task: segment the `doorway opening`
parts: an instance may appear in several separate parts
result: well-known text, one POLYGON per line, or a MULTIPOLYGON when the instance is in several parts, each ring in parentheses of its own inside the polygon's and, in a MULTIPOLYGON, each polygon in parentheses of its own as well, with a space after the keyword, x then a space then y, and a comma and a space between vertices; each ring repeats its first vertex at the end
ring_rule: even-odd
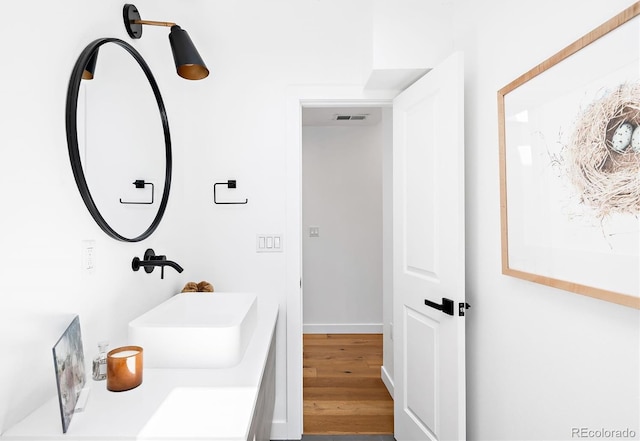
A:
MULTIPOLYGON (((400 438, 423 439, 432 438, 439 423, 443 438, 462 439, 465 435, 465 402, 464 319, 442 317, 426 306, 422 291, 412 297, 405 295, 400 278, 408 274, 428 283, 446 280, 450 297, 464 306, 464 74, 462 53, 454 53, 428 73, 400 92, 387 90, 365 90, 357 86, 291 86, 287 91, 287 184, 286 195, 287 240, 289 252, 286 256, 286 366, 287 380, 286 439, 298 439, 302 434, 303 415, 302 402, 302 343, 303 325, 302 240, 303 236, 301 184, 302 128, 301 120, 303 109, 308 107, 393 106, 393 186, 393 218, 398 219, 393 226, 393 253, 383 253, 384 257, 403 256, 402 265, 392 271, 396 295, 390 295, 391 308, 383 307, 383 364, 381 376, 394 398, 394 436, 400 438), (424 273, 436 274, 442 278, 424 277, 424 273), (448 161, 436 161, 445 152, 448 161), (432 341, 426 351, 423 341, 432 341), (438 360, 437 367, 427 360, 438 360), (442 392, 438 394, 431 393, 429 388, 442 392), (407 377, 406 372, 419 373, 407 377), (385 376, 385 368, 392 370, 385 376)), ((434 288, 431 302, 438 302, 440 290, 434 288)))
POLYGON ((301 186, 302 209, 303 339, 303 434, 393 434, 393 401, 381 374, 391 368, 393 352, 388 332, 383 332, 385 323, 390 324, 392 315, 391 282, 392 228, 391 186, 392 124, 390 107, 374 106, 343 106, 333 107, 308 105, 302 107, 301 152, 302 175, 301 186))

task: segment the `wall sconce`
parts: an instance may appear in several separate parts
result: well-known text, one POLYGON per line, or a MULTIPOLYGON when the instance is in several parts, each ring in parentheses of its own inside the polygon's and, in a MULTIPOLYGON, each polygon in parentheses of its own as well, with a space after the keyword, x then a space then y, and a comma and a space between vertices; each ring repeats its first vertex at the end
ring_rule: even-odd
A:
POLYGON ((125 4, 123 10, 123 15, 125 27, 130 37, 134 39, 139 39, 142 35, 142 25, 149 25, 171 27, 169 39, 178 75, 186 79, 195 80, 203 79, 209 75, 209 71, 203 61, 186 31, 180 28, 176 23, 142 20, 137 8, 132 4, 125 4))

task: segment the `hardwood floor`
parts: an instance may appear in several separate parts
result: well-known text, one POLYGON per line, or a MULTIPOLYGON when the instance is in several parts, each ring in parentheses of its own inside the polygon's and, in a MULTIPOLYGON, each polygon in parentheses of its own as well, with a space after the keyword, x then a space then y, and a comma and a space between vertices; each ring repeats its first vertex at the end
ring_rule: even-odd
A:
POLYGON ((380 377, 380 369, 382 362, 382 334, 304 334, 303 339, 303 398, 304 434, 393 434, 393 401, 380 377))

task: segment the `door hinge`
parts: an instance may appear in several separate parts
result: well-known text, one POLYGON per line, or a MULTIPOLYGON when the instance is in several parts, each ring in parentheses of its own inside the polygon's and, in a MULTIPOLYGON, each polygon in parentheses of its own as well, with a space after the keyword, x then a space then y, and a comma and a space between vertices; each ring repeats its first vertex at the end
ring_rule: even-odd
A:
POLYGON ((459 311, 459 316, 465 316, 465 310, 470 308, 470 304, 469 304, 465 302, 461 302, 460 304, 459 302, 459 308, 458 313, 459 311))

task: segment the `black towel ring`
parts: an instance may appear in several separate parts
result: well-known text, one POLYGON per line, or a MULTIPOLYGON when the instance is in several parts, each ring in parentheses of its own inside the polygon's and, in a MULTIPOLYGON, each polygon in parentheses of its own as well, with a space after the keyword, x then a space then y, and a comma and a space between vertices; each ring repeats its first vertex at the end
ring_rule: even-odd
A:
POLYGON ((132 201, 123 201, 121 197, 119 200, 121 204, 153 204, 154 202, 154 184, 150 182, 146 182, 143 180, 137 180, 133 182, 133 184, 136 188, 141 189, 148 185, 152 186, 151 187, 151 201, 134 202, 132 201))
POLYGON ((225 202, 218 202, 216 196, 216 186, 220 185, 224 185, 231 189, 232 188, 236 188, 237 186, 236 180, 227 180, 229 181, 225 182, 214 183, 214 203, 217 204, 230 204, 228 205, 237 204, 248 204, 248 199, 243 200, 245 201, 225 202))

